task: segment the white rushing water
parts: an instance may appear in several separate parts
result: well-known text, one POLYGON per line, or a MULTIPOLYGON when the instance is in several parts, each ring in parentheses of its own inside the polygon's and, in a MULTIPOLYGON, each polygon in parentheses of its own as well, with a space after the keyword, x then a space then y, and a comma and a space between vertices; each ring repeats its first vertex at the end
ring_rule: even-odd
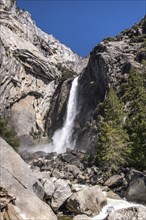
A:
POLYGON ((136 206, 138 206, 138 204, 132 203, 124 200, 110 199, 108 197, 107 201, 107 205, 103 207, 103 208, 99 214, 99 215, 96 216, 90 219, 95 220, 104 220, 107 215, 111 212, 113 212, 117 210, 126 208, 136 206))
POLYGON ((66 118, 64 124, 62 128, 57 130, 54 134, 52 138, 53 142, 53 151, 56 152, 57 152, 57 154, 65 152, 67 148, 71 148, 73 149, 75 145, 75 141, 76 140, 72 141, 72 137, 74 122, 75 118, 77 114, 77 95, 78 81, 78 77, 77 77, 73 80, 69 96, 67 107, 67 111, 66 118))
POLYGON ((52 138, 52 142, 51 142, 48 144, 40 144, 34 147, 34 146, 27 148, 29 147, 24 148, 23 146, 23 151, 26 151, 32 153, 39 151, 42 151, 48 153, 55 152, 58 154, 66 152, 66 149, 69 148, 73 149, 75 145, 75 141, 77 140, 72 141, 72 138, 74 123, 75 118, 77 114, 77 99, 78 81, 78 77, 77 77, 73 80, 69 96, 67 107, 67 109, 65 121, 62 128, 55 131, 55 132, 52 138))

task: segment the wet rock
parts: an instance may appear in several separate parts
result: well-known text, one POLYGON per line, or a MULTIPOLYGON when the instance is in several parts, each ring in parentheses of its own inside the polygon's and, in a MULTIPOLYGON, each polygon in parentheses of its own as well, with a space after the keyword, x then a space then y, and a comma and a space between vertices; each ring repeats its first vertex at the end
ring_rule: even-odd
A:
POLYGON ((138 207, 131 207, 123 209, 118 210, 113 212, 114 213, 110 213, 108 217, 104 220, 145 220, 146 218, 146 207, 140 206, 136 206, 138 207))
POLYGON ((67 201, 67 202, 66 206, 68 210, 74 213, 81 214, 85 214, 90 216, 93 215, 98 214, 104 205, 106 205, 107 201, 106 197, 104 195, 101 190, 99 186, 93 186, 81 190, 73 194, 67 201))
POLYGON ((107 198, 114 199, 119 199, 120 201, 121 197, 119 195, 110 190, 111 191, 106 191, 105 194, 107 198))

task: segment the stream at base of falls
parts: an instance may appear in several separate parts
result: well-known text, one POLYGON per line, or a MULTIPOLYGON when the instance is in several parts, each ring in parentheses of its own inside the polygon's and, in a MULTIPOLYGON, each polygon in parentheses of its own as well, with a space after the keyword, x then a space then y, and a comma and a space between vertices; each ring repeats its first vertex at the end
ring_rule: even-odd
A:
POLYGON ((126 208, 135 206, 139 206, 139 204, 134 203, 126 201, 127 200, 120 200, 107 198, 107 205, 105 205, 99 214, 99 215, 96 216, 90 219, 95 220, 104 220, 108 214, 117 210, 126 208))

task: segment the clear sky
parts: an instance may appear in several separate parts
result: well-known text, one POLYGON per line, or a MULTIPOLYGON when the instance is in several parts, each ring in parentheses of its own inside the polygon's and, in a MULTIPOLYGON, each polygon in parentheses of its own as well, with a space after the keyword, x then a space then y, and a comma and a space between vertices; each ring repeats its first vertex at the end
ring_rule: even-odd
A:
POLYGON ((146 13, 146 0, 17 0, 17 6, 30 12, 38 27, 57 38, 61 42, 70 47, 73 51, 82 56, 88 55, 93 48, 103 39, 107 37, 116 35, 125 29, 130 27, 142 19, 146 13))

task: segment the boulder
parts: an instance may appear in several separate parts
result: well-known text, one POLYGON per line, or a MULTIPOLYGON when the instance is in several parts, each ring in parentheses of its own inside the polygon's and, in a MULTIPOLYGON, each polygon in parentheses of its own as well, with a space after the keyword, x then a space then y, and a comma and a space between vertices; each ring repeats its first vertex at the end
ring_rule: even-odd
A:
POLYGON ((44 185, 44 188, 46 196, 45 195, 46 199, 47 199, 51 198, 54 193, 55 189, 55 185, 52 179, 47 179, 44 185))
POLYGON ((146 176, 142 177, 140 177, 132 180, 130 183, 128 188, 125 194, 125 197, 128 199, 126 200, 133 201, 135 202, 135 201, 143 203, 146 203, 146 176))
POLYGON ((70 188, 68 184, 69 184, 69 181, 64 180, 60 179, 58 179, 57 181, 56 179, 55 186, 55 191, 52 197, 51 202, 51 206, 55 212, 56 211, 64 204, 64 203, 71 195, 72 193, 70 188))
POLYGON ((112 176, 103 184, 111 188, 114 187, 116 187, 122 184, 123 182, 123 176, 119 175, 114 175, 112 176))
POLYGON ((72 184, 74 185, 71 185, 71 188, 72 192, 77 192, 85 188, 89 188, 88 187, 87 185, 76 184, 72 184))
POLYGON ((129 170, 126 176, 127 181, 129 182, 133 180, 144 176, 144 173, 135 169, 129 169, 129 170))
POLYGON ((54 169, 52 172, 51 176, 54 177, 56 177, 58 179, 64 178, 65 176, 63 172, 59 172, 58 170, 54 169))
POLYGON ((74 177, 75 177, 82 172, 80 170, 77 166, 73 165, 66 165, 65 168, 66 171, 71 173, 71 175, 72 173, 74 177))
POLYGON ((71 154, 71 152, 67 152, 67 153, 62 154, 62 160, 68 163, 72 163, 75 159, 76 161, 76 157, 71 154))
POLYGON ((142 206, 137 206, 133 207, 130 207, 125 209, 121 209, 114 212, 110 213, 106 219, 104 220, 145 220, 146 218, 146 207, 142 206))
POLYGON ((68 210, 74 213, 81 214, 85 214, 89 216, 98 214, 101 210, 104 205, 106 205, 107 201, 106 197, 104 195, 101 190, 99 186, 94 186, 86 188, 74 193, 67 201, 67 202, 66 206, 68 210))
POLYGON ((110 190, 110 191, 105 192, 106 197, 112 199, 119 199, 120 201, 121 197, 119 195, 110 190))
POLYGON ((16 205, 20 210, 26 217, 26 219, 40 219, 49 220, 47 219, 55 220, 57 219, 50 207, 41 200, 40 199, 40 198, 43 199, 44 195, 44 191, 41 184, 39 182, 28 166, 22 159, 13 149, 10 145, 8 145, 1 137, 0 139, 0 154, 1 158, 0 163, 1 176, 0 181, 0 186, 4 188, 9 192, 16 197, 16 202, 15 200, 16 205))
MULTIPOLYGON (((32 170, 35 175, 38 179, 40 182, 41 180, 42 185, 43 184, 45 183, 47 179, 50 179, 51 172, 47 171, 41 172, 37 170, 35 171, 36 170, 32 170)), ((35 168, 36 168, 36 167, 35 166, 35 168)))

